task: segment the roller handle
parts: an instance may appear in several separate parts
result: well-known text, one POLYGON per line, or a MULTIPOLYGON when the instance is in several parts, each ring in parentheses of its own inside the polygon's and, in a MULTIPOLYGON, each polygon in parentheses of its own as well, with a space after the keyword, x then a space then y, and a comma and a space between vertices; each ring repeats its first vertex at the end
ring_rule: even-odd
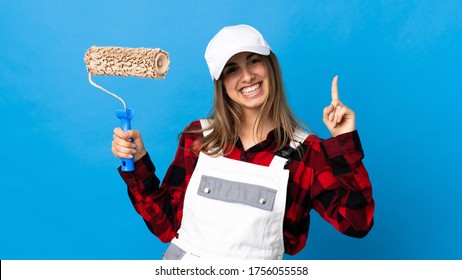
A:
MULTIPOLYGON (((125 109, 127 110, 117 110, 116 113, 117 118, 121 120, 121 126, 122 130, 126 132, 127 131, 131 129, 131 125, 130 122, 134 115, 134 110, 130 108, 125 109)), ((132 158, 122 158, 121 161, 121 170, 124 172, 134 171, 135 170, 134 163, 134 159, 132 158)))

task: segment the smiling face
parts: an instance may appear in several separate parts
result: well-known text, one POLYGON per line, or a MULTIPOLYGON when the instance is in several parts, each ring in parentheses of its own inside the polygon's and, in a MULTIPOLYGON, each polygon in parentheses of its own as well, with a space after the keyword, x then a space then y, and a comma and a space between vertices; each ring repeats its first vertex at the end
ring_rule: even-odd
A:
POLYGON ((231 57, 226 64, 222 72, 222 79, 227 94, 234 102, 240 106, 245 114, 252 112, 259 112, 261 108, 266 101, 269 95, 269 82, 267 69, 261 55, 248 52, 242 52, 231 57))

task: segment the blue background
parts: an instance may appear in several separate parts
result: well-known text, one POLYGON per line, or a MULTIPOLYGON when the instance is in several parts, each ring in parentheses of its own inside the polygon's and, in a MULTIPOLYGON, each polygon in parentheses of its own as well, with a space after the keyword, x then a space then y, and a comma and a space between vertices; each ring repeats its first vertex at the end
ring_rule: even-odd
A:
POLYGON ((96 82, 119 94, 137 112, 131 126, 142 131, 146 144, 162 178, 175 153, 178 133, 191 121, 208 115, 212 104, 212 84, 203 56, 208 41, 222 26, 241 23, 253 25, 262 32, 278 57, 282 66, 290 103, 297 114, 323 138, 330 136, 321 119, 322 108, 330 103, 330 80, 338 73, 340 98, 356 112, 358 128, 366 155, 365 162, 372 180, 376 202, 375 227, 365 239, 354 239, 341 235, 314 212, 308 244, 295 259, 462 259, 462 247, 460 158, 459 140, 461 136, 460 106, 462 99, 459 83, 462 70, 462 2, 457 0, 433 1, 251 1, 247 0, 223 1, 112 1, 2 0, 0 6, 0 106, 2 161, 0 172, 0 259, 159 259, 166 246, 150 233, 129 202, 125 185, 116 171, 119 161, 111 154, 112 129, 120 124, 113 111, 121 109, 122 103, 88 84, 83 55, 90 46, 158 47, 170 52, 171 68, 164 80, 133 78, 95 77, 96 82))

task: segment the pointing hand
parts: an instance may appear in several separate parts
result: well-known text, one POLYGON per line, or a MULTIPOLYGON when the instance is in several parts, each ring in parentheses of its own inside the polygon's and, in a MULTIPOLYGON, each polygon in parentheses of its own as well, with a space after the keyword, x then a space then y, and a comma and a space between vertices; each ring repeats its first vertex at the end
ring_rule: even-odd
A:
POLYGON ((323 115, 323 121, 329 130, 333 137, 355 130, 355 113, 341 102, 339 98, 338 89, 338 76, 335 76, 332 81, 331 96, 332 100, 330 105, 324 108, 323 115))

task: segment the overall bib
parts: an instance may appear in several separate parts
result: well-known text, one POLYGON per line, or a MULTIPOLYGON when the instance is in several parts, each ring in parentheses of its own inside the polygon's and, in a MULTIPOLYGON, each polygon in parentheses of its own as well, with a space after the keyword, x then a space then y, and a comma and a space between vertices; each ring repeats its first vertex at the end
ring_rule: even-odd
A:
MULTIPOLYGON (((162 259, 282 259, 284 251, 283 232, 283 227, 289 170, 283 169, 288 159, 275 155, 269 167, 226 158, 222 156, 212 157, 200 152, 198 161, 185 193, 182 222, 176 238, 172 240, 171 244, 165 253, 162 259)), ((206 126, 207 120, 201 120, 202 128, 206 126)), ((299 135, 302 140, 306 135, 299 135)), ((211 133, 207 130, 204 134, 211 133)))

